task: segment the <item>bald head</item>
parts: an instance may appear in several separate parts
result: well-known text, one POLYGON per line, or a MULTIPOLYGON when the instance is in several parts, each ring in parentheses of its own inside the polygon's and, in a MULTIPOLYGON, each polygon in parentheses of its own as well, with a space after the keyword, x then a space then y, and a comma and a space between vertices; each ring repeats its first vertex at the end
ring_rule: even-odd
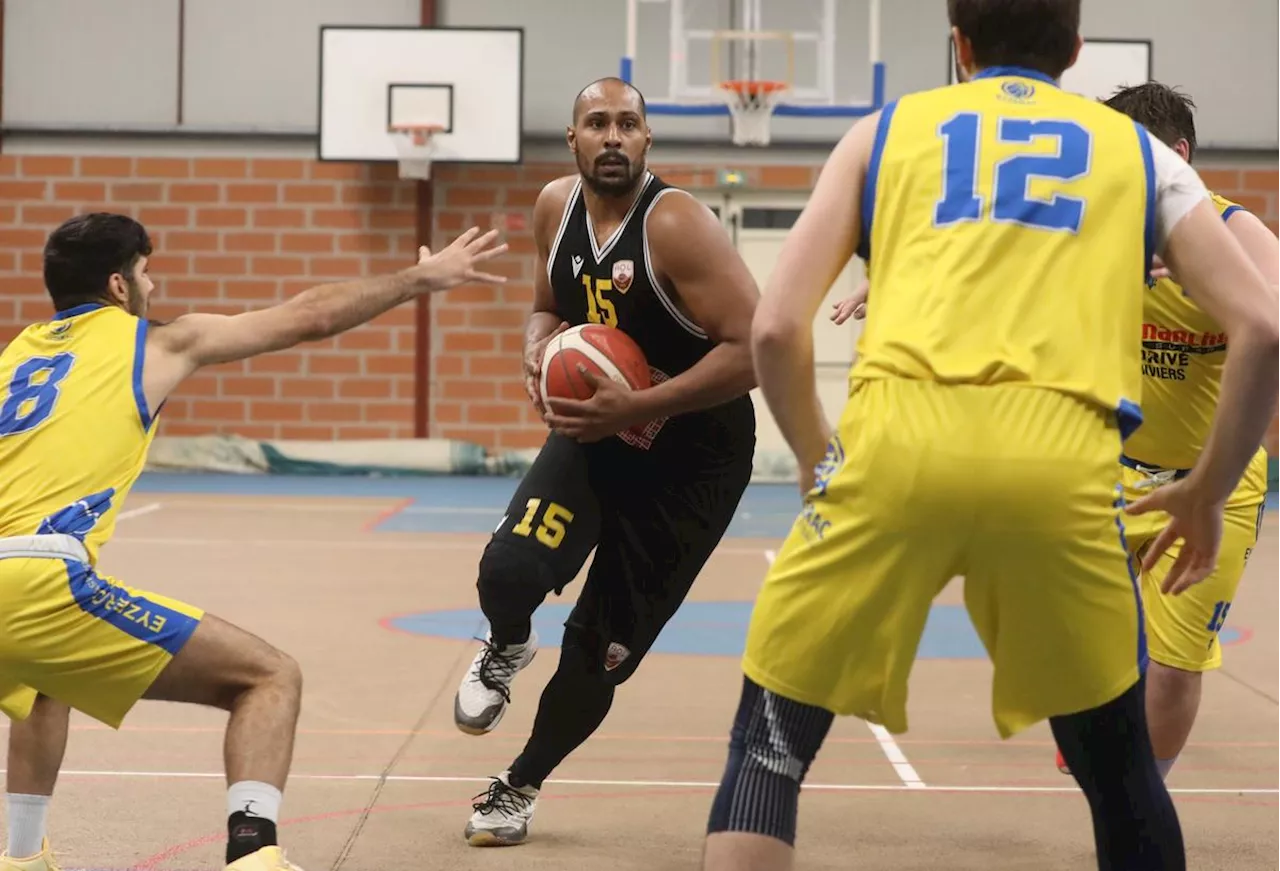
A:
POLYGON ((576 125, 583 113, 590 107, 601 104, 614 104, 630 102, 631 106, 642 119, 648 117, 644 98, 640 91, 628 82, 616 77, 605 77, 590 83, 579 92, 573 104, 573 121, 576 125))

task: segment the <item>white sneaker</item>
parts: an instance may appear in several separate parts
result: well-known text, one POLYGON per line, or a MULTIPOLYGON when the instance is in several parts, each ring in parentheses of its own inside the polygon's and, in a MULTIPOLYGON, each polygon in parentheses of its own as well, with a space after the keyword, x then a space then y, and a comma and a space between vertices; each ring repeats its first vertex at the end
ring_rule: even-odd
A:
POLYGON ((494 729, 502 718, 510 702, 510 686, 516 673, 526 667, 536 656, 538 635, 531 630, 528 640, 523 644, 499 648, 493 645, 491 634, 487 637, 481 650, 474 659, 455 696, 455 724, 465 734, 482 735, 494 729))
POLYGON ((506 771, 494 779, 487 791, 476 796, 477 801, 473 806, 474 812, 464 831, 464 836, 470 846, 510 846, 520 844, 527 838, 529 822, 534 812, 539 790, 531 786, 515 788, 509 784, 510 771, 506 771))

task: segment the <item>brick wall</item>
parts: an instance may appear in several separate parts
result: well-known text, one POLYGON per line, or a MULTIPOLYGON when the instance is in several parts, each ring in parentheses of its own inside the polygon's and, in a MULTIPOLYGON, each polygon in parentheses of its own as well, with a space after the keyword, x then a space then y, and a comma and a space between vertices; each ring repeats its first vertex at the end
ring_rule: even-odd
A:
MULTIPOLYGON (((40 281, 41 249, 49 230, 74 213, 98 208, 130 213, 146 224, 158 242, 152 269, 160 290, 152 313, 162 319, 193 309, 230 313, 278 301, 312 284, 397 269, 411 261, 415 251, 415 185, 397 179, 394 166, 328 164, 296 159, 2 155, 0 167, 0 342, 7 341, 27 322, 49 316, 49 305, 40 281)), ((529 163, 520 167, 440 166, 435 171, 435 245, 471 225, 505 227, 513 254, 496 267, 510 278, 502 288, 468 287, 432 299, 430 435, 471 440, 494 449, 539 445, 545 432, 524 397, 519 368, 523 324, 532 296, 532 206, 542 184, 572 169, 567 163, 529 163)), ((242 363, 213 368, 192 378, 167 405, 161 417, 162 434, 238 434, 254 438, 346 439, 413 436, 415 313, 409 305, 339 338, 242 363)), ((1205 161, 1201 171, 1210 186, 1259 214, 1277 230, 1277 171, 1205 161)), ((808 190, 817 167, 774 165, 747 168, 749 188, 787 191, 808 190)), ((659 165, 653 167, 671 183, 696 190, 715 186, 714 167, 659 165)))
MULTIPOLYGON (((49 231, 75 213, 101 209, 131 214, 147 226, 157 247, 150 269, 158 287, 151 315, 162 320, 193 309, 232 314, 283 299, 313 284, 394 270, 411 261, 415 250, 415 188, 397 179, 394 167, 321 163, 294 159, 257 159, 0 155, 0 342, 9 340, 26 322, 47 318, 52 310, 41 281, 41 250, 49 231)), ((166 405, 161 417, 161 435, 238 434, 248 437, 313 439, 406 437, 413 436, 415 318, 408 306, 352 333, 299 349, 208 369, 189 380, 166 405)))

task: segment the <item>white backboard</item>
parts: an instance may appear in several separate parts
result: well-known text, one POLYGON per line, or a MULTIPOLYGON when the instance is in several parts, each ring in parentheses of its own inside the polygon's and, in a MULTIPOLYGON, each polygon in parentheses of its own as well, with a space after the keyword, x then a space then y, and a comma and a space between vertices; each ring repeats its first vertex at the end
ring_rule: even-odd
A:
MULTIPOLYGON (((1060 83, 1064 90, 1094 99, 1106 99, 1120 88, 1149 82, 1152 76, 1152 43, 1148 40, 1086 40, 1076 64, 1064 73, 1060 83)), ((949 83, 955 84, 954 47, 948 39, 948 57, 949 83)))
POLYGON ((520 163, 523 95, 523 28, 330 27, 321 27, 319 93, 319 159, 343 161, 395 161, 399 156, 389 125, 409 123, 438 124, 446 128, 435 136, 434 162, 520 163))

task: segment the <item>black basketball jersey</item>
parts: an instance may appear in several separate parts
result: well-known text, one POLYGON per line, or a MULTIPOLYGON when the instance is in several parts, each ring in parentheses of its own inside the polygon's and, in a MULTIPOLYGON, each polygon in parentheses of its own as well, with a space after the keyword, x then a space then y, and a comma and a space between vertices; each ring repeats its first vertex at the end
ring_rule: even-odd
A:
MULTIPOLYGON (((680 310, 655 274, 645 228, 649 214, 662 196, 679 191, 647 172, 633 205, 610 238, 598 243, 579 179, 571 191, 548 257, 548 276, 560 317, 572 326, 594 322, 619 329, 635 340, 647 358, 654 384, 672 378, 691 368, 716 345, 699 326, 680 310)), ((722 405, 651 423, 642 434, 625 431, 617 438, 650 455, 694 460, 732 460, 753 452, 755 428, 754 406, 746 394, 722 405)))

